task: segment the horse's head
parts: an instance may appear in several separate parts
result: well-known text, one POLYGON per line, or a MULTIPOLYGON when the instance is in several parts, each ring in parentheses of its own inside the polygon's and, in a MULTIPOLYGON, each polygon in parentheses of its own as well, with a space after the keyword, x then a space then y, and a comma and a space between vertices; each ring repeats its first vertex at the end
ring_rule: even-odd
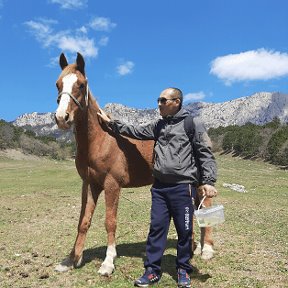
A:
POLYGON ((57 101, 58 105, 55 115, 56 122, 59 128, 64 129, 70 128, 73 123, 75 119, 82 111, 86 109, 87 105, 88 97, 88 91, 87 80, 85 76, 85 63, 83 57, 80 53, 77 53, 76 63, 72 64, 68 64, 65 56, 62 52, 59 59, 59 63, 62 69, 62 72, 56 82, 56 84, 58 91, 58 97, 57 101))

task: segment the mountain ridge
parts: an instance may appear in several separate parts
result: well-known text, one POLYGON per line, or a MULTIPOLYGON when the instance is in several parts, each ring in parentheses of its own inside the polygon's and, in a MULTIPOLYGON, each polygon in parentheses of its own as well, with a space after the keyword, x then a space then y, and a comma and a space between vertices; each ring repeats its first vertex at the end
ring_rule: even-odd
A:
MULTIPOLYGON (((277 92, 259 92, 250 96, 246 96, 220 103, 196 102, 183 106, 195 117, 199 117, 204 123, 207 128, 216 128, 220 126, 238 125, 241 126, 249 122, 258 125, 263 125, 272 121, 276 116, 283 123, 288 123, 288 94, 277 92)), ((71 131, 62 131, 58 129, 54 119, 54 113, 51 112, 43 113, 32 112, 34 113, 26 113, 17 117, 15 121, 11 121, 13 125, 34 131, 38 135, 52 135, 59 140, 72 140, 71 131)), ((140 109, 128 107, 121 104, 109 103, 105 105, 104 110, 116 119, 120 119, 130 124, 138 125, 152 121, 160 117, 157 109, 140 109)))

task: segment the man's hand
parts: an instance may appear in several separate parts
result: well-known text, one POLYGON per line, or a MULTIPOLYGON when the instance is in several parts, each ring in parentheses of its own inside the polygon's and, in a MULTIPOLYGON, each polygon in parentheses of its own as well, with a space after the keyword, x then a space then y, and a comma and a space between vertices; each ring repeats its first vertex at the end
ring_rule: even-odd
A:
POLYGON ((100 121, 103 121, 107 126, 111 120, 104 111, 100 108, 99 109, 100 112, 97 112, 98 117, 100 121))
POLYGON ((204 197, 205 196, 209 198, 216 197, 218 193, 218 192, 214 186, 207 184, 206 184, 199 186, 197 189, 197 191, 199 195, 200 196, 204 197))

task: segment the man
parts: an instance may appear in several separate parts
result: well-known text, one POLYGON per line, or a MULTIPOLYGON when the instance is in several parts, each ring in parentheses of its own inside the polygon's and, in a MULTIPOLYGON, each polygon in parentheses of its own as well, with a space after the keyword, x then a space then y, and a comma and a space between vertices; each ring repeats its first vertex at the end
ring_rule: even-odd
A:
POLYGON ((178 277, 178 287, 187 288, 191 287, 189 273, 193 271, 190 262, 192 255, 192 220, 194 209, 192 203, 192 198, 197 186, 202 196, 213 197, 217 195, 217 191, 214 186, 216 179, 216 162, 208 143, 208 137, 203 125, 191 118, 194 129, 193 138, 190 140, 184 128, 184 119, 190 114, 182 108, 183 96, 181 90, 177 88, 166 88, 160 95, 158 102, 159 111, 162 118, 147 124, 136 127, 124 123, 118 120, 110 120, 102 109, 98 114, 114 132, 138 139, 155 139, 153 175, 155 180, 151 189, 152 199, 150 232, 148 236, 146 249, 145 272, 142 277, 136 280, 134 285, 138 287, 146 287, 159 281, 161 277, 161 261, 166 245, 170 221, 172 216, 178 236, 176 266, 178 277))

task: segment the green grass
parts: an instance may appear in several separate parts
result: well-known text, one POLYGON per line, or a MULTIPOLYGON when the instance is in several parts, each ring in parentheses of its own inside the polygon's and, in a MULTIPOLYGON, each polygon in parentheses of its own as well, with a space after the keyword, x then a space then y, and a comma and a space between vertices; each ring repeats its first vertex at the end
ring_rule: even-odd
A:
MULTIPOLYGON (((118 257, 116 261, 116 269, 111 277, 100 277, 97 272, 104 258, 106 249, 106 234, 104 224, 104 200, 101 194, 87 238, 84 254, 84 266, 63 274, 55 272, 54 268, 70 251, 74 243, 80 210, 80 196, 81 182, 72 161, 57 162, 48 160, 11 160, 1 157, 0 164, 0 287, 22 287, 133 287, 133 280, 142 274, 146 239, 149 227, 150 197, 149 187, 123 189, 118 211, 117 247, 118 257)), ((288 171, 280 170, 276 167, 259 161, 244 160, 226 155, 216 155, 219 169, 219 179, 217 185, 220 194, 214 201, 225 206, 225 223, 214 229, 215 249, 217 253, 211 261, 205 262, 198 257, 193 258, 192 263, 198 270, 192 274, 193 287, 287 287, 288 279, 287 223, 288 219, 287 207, 288 201, 288 171), (247 193, 240 193, 222 187, 223 183, 237 183, 245 186, 247 193)), ((175 260, 176 232, 171 222, 168 242, 162 265, 163 275, 161 282, 157 287, 176 287, 175 260)))

